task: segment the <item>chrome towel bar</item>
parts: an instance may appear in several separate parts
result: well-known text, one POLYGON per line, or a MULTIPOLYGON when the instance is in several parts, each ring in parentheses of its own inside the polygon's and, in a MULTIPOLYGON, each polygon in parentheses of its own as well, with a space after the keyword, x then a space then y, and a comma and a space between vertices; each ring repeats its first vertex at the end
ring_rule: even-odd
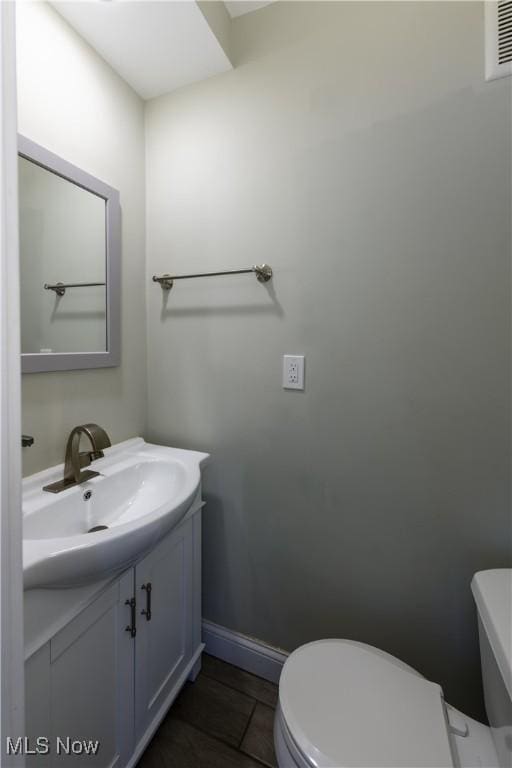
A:
POLYGON ((152 281, 160 284, 163 290, 170 290, 173 286, 174 280, 189 279, 207 277, 230 275, 253 273, 259 282, 267 282, 272 278, 273 274, 272 268, 269 265, 263 264, 261 265, 255 265, 249 268, 232 270, 180 275, 174 275, 166 274, 159 276, 153 275, 152 281))
POLYGON ((53 291, 59 296, 63 296, 65 293, 67 288, 77 288, 95 286, 104 286, 106 282, 98 282, 76 283, 69 283, 65 284, 60 282, 55 284, 44 283, 44 289, 53 291))

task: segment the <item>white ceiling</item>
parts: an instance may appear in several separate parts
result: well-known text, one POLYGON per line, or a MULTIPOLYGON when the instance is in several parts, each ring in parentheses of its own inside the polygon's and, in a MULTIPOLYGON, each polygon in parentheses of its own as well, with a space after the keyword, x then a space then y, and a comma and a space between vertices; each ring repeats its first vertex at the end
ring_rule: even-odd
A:
POLYGON ((265 2, 260 2, 252 0, 225 0, 225 5, 231 17, 234 18, 261 8, 273 2, 275 0, 268 0, 265 2))
MULTIPOLYGON (((149 0, 130 1, 120 0, 116 2, 52 2, 53 6, 88 43, 145 99, 153 98, 185 85, 231 69, 232 65, 200 10, 195 2, 165 2, 149 0)), ((241 2, 228 5, 263 5, 267 3, 241 2)))

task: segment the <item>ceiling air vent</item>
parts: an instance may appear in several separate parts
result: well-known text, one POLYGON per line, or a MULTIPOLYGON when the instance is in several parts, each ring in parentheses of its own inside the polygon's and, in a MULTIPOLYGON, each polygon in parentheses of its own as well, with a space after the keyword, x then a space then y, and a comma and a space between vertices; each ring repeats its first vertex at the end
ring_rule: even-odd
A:
POLYGON ((486 79, 489 80, 507 76, 512 74, 512 0, 496 0, 485 3, 485 51, 486 79))

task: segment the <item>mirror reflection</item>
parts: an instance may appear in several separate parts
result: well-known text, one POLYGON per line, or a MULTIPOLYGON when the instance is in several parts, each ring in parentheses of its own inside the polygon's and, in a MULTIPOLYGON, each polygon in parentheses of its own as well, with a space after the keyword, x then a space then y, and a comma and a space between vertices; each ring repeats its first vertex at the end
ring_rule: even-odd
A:
POLYGON ((106 352, 107 347, 106 266, 106 203, 105 199, 24 157, 18 156, 19 184, 20 262, 21 302, 21 341, 22 353, 106 352))

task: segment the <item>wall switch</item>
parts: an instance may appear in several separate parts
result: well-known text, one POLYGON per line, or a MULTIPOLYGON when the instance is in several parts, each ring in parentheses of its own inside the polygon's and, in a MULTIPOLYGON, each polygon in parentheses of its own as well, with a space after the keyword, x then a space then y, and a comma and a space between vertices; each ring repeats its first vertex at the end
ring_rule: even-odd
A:
POLYGON ((304 356, 283 355, 283 388, 288 389, 304 390, 304 356))

